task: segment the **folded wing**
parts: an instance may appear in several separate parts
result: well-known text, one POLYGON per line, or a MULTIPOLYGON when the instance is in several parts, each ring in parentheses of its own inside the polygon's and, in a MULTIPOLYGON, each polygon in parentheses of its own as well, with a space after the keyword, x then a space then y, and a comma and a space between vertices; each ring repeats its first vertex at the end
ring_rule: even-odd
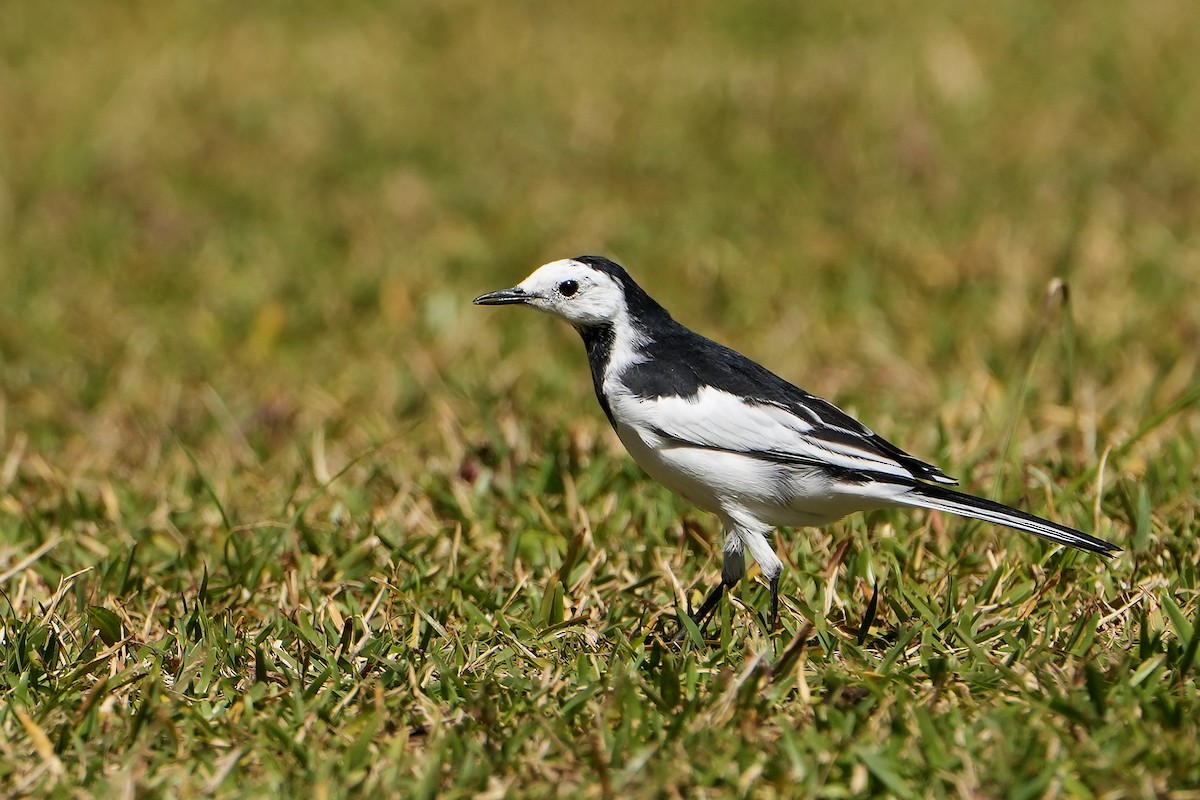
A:
POLYGON ((746 398, 709 386, 690 396, 661 396, 646 398, 628 395, 611 399, 622 407, 619 416, 663 438, 668 446, 689 446, 744 454, 781 463, 824 467, 844 472, 845 477, 853 479, 933 480, 944 483, 955 482, 935 467, 910 456, 828 404, 819 409, 807 406, 797 410, 784 403, 746 398), (837 424, 831 410, 853 424, 854 428, 837 424))

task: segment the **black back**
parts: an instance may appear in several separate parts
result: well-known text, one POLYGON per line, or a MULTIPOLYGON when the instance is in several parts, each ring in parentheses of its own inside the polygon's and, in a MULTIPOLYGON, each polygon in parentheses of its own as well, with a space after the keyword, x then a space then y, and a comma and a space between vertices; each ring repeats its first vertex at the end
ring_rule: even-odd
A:
MULTIPOLYGON (((667 311, 634 282, 621 266, 600 256, 583 256, 573 259, 613 276, 623 286, 631 320, 649 341, 641 349, 647 360, 627 368, 620 379, 633 394, 645 400, 662 397, 695 397, 705 385, 743 398, 749 402, 776 405, 815 425, 817 437, 874 449, 894 460, 923 480, 952 481, 939 468, 917 459, 881 437, 827 401, 810 394, 739 353, 694 332, 674 320, 667 311)), ((597 398, 614 429, 616 425, 602 387, 615 335, 611 324, 579 329, 586 348, 597 398)))

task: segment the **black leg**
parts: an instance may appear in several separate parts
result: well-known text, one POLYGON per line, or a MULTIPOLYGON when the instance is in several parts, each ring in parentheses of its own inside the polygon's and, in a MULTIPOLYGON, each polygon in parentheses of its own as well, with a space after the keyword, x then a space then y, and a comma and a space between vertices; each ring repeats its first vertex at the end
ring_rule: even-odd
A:
MULTIPOLYGON (((725 582, 721 580, 709 593, 698 610, 689 613, 690 617, 700 630, 702 635, 707 623, 719 605, 726 588, 725 582)), ((679 629, 672 641, 681 642, 685 636, 686 630, 681 623, 679 629)))
POLYGON ((709 618, 716 610, 723 596, 726 587, 723 579, 709 593, 699 609, 692 615, 692 619, 702 631, 709 618))
POLYGON ((776 630, 778 617, 778 602, 780 574, 777 574, 769 580, 770 594, 771 598, 769 631, 772 633, 776 630))

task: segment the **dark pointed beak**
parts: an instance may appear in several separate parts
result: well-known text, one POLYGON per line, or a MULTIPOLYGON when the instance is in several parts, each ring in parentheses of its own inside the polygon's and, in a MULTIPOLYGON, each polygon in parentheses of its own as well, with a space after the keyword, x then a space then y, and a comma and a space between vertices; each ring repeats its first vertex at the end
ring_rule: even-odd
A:
POLYGON ((495 305, 526 304, 533 296, 518 287, 513 288, 496 291, 484 294, 474 299, 473 303, 479 305, 495 305))

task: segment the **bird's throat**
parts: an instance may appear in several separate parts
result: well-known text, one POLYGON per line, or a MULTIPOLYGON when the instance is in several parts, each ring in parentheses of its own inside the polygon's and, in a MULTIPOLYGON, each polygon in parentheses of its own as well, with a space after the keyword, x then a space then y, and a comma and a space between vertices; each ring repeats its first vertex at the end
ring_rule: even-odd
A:
POLYGON ((596 396, 606 416, 615 429, 615 422, 609 405, 602 390, 607 369, 611 361, 615 340, 615 330, 613 324, 604 324, 577 328, 584 342, 596 396))

